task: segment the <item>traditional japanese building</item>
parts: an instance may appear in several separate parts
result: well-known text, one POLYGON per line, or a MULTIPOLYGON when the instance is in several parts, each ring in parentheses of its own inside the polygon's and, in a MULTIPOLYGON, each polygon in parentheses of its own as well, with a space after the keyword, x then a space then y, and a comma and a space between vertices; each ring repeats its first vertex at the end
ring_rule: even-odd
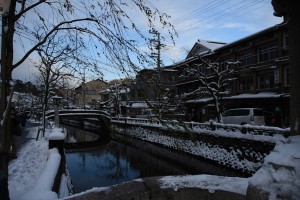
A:
MULTIPOLYGON (((239 107, 258 107, 263 108, 266 112, 270 114, 278 107, 281 109, 284 123, 289 125, 289 70, 288 35, 287 22, 282 23, 256 33, 249 36, 228 44, 212 42, 208 44, 218 44, 214 46, 207 48, 207 42, 199 40, 192 49, 185 60, 172 67, 178 71, 177 90, 179 95, 183 95, 191 92, 197 88, 200 84, 197 79, 191 79, 184 75, 186 68, 192 67, 197 63, 201 62, 199 56, 212 61, 218 59, 224 61, 239 61, 239 63, 233 67, 234 72, 230 78, 230 84, 226 89, 230 94, 223 97, 224 109, 239 107)), ((212 109, 210 104, 212 99, 208 96, 204 97, 191 96, 186 102, 189 113, 192 113, 194 121, 205 121, 213 117, 212 109)))
POLYGON ((85 108, 92 107, 90 106, 97 108, 100 101, 102 101, 102 96, 100 95, 100 91, 105 90, 103 89, 108 88, 107 83, 101 80, 93 80, 82 84, 76 88, 75 87, 76 97, 76 103, 78 107, 85 108))

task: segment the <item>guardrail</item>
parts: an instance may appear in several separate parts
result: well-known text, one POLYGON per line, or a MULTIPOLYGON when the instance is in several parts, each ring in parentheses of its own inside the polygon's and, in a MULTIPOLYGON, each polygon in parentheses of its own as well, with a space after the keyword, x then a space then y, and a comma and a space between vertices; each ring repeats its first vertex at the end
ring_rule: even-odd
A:
POLYGON ((286 137, 290 136, 290 128, 282 128, 266 126, 256 126, 245 124, 247 125, 225 124, 213 122, 200 123, 198 122, 183 122, 185 121, 180 122, 176 120, 164 120, 150 119, 138 118, 120 117, 118 118, 112 118, 113 121, 115 121, 132 124, 136 124, 150 126, 166 126, 176 128, 187 128, 191 130, 192 131, 202 131, 200 130, 206 131, 204 130, 211 131, 222 130, 228 132, 240 132, 243 134, 261 135, 272 136, 276 134, 280 134, 286 137))

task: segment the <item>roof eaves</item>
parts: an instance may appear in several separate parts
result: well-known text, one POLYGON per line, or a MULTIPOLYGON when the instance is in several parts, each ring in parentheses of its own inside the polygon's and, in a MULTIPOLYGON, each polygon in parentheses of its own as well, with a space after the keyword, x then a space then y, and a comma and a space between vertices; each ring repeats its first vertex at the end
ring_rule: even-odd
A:
POLYGON ((255 33, 248 36, 235 41, 231 43, 229 43, 221 47, 215 49, 214 52, 218 52, 231 47, 239 43, 244 42, 248 40, 250 40, 254 38, 272 31, 277 29, 282 26, 286 24, 288 22, 283 22, 285 23, 278 24, 274 26, 267 28, 255 33))

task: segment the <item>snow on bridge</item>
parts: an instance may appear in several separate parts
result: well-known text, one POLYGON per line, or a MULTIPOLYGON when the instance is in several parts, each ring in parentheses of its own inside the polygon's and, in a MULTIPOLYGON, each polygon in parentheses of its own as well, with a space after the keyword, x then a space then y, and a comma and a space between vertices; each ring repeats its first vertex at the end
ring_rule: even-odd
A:
MULTIPOLYGON (((111 120, 111 118, 110 114, 104 111, 98 110, 89 110, 77 109, 73 109, 71 110, 59 110, 59 116, 62 117, 66 116, 69 117, 97 117, 101 116, 103 119, 103 117, 107 119, 107 120, 111 120)), ((54 117, 54 110, 50 110, 52 111, 48 111, 45 115, 47 119, 50 119, 54 117)))

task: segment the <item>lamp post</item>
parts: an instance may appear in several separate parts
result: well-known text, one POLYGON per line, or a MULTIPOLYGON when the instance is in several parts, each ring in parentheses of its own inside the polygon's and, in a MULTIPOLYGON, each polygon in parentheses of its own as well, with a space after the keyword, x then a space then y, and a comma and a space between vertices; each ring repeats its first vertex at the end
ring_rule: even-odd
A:
POLYGON ((60 97, 56 95, 57 96, 54 96, 50 99, 52 99, 55 106, 55 109, 54 122, 55 127, 59 127, 59 107, 60 99, 61 101, 62 97, 60 97))

